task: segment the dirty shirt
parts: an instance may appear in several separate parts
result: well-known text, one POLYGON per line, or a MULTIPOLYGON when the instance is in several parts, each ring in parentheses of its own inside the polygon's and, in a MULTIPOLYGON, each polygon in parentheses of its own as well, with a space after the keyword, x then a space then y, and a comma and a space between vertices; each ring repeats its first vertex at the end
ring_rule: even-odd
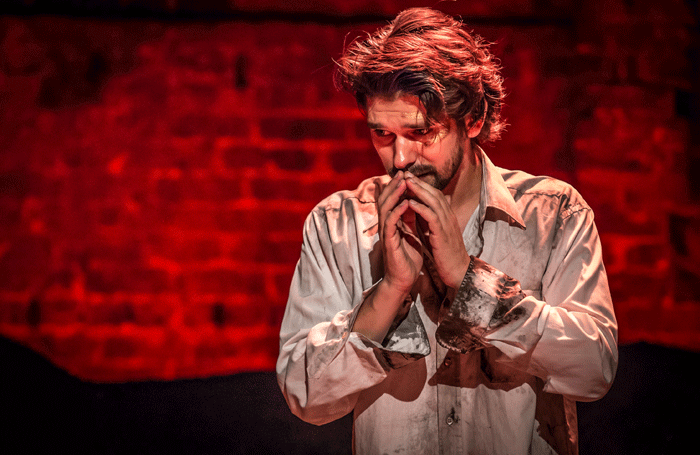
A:
POLYGON ((354 320, 364 300, 383 277, 382 255, 377 230, 376 197, 388 176, 365 180, 356 190, 336 192, 317 205, 306 219, 301 256, 295 271, 280 334, 280 352, 276 369, 278 382, 292 412, 307 422, 323 424, 353 412, 353 453, 366 454, 577 454, 576 401, 592 401, 607 393, 617 368, 617 327, 593 213, 576 190, 560 180, 497 168, 481 150, 482 186, 479 205, 463 232, 463 242, 473 259, 462 284, 450 299, 426 254, 422 271, 407 301, 408 313, 397 319, 381 344, 353 331, 354 320))

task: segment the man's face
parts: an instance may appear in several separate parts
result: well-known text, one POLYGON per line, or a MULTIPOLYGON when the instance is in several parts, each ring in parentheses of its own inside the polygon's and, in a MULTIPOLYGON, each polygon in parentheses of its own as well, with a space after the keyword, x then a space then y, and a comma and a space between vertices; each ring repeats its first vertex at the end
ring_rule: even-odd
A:
POLYGON ((469 160, 463 160, 465 147, 469 142, 464 135, 460 134, 454 121, 450 120, 448 127, 440 124, 429 125, 424 115, 424 110, 416 96, 402 95, 392 99, 388 98, 373 98, 368 101, 367 118, 373 143, 388 174, 393 176, 400 170, 408 171, 437 189, 444 190, 456 175, 469 160))

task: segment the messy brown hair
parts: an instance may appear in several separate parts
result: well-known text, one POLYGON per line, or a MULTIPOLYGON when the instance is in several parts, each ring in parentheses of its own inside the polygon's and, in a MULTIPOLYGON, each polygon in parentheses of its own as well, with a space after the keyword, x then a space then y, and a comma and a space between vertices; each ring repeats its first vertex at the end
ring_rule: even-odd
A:
POLYGON ((505 125, 501 117, 502 102, 504 95, 500 66, 488 49, 489 44, 480 37, 465 30, 462 23, 443 13, 429 8, 412 8, 402 12, 389 24, 363 39, 358 39, 350 43, 337 63, 336 86, 353 94, 361 110, 366 114, 368 99, 375 97, 393 97, 399 94, 415 95, 419 98, 429 122, 446 124, 448 119, 454 119, 460 128, 465 128, 465 119, 470 125, 484 118, 482 130, 475 140, 481 144, 498 139, 505 125))

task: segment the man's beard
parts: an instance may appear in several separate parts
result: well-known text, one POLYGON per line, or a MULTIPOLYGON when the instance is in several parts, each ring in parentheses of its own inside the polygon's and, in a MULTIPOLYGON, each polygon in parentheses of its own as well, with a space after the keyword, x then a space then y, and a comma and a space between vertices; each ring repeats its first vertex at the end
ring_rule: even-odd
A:
MULTIPOLYGON (((453 153, 446 165, 439 171, 434 166, 428 165, 423 165, 415 164, 404 170, 420 178, 435 188, 442 191, 446 188, 455 176, 461 167, 464 156, 463 142, 459 140, 455 153, 453 153)), ((388 173, 392 177, 400 170, 392 166, 388 173)))

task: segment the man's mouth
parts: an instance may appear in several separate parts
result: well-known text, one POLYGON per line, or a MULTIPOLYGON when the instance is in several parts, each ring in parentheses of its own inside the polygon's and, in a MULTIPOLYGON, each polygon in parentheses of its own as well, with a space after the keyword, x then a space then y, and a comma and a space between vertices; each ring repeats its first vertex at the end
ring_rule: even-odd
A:
POLYGON ((427 166, 421 166, 419 167, 418 167, 414 170, 408 170, 412 175, 418 178, 422 178, 436 173, 436 170, 434 168, 427 166))
POLYGON ((415 178, 416 178, 422 181, 431 185, 433 185, 433 183, 437 178, 437 174, 434 172, 430 171, 419 174, 414 174, 415 178))

